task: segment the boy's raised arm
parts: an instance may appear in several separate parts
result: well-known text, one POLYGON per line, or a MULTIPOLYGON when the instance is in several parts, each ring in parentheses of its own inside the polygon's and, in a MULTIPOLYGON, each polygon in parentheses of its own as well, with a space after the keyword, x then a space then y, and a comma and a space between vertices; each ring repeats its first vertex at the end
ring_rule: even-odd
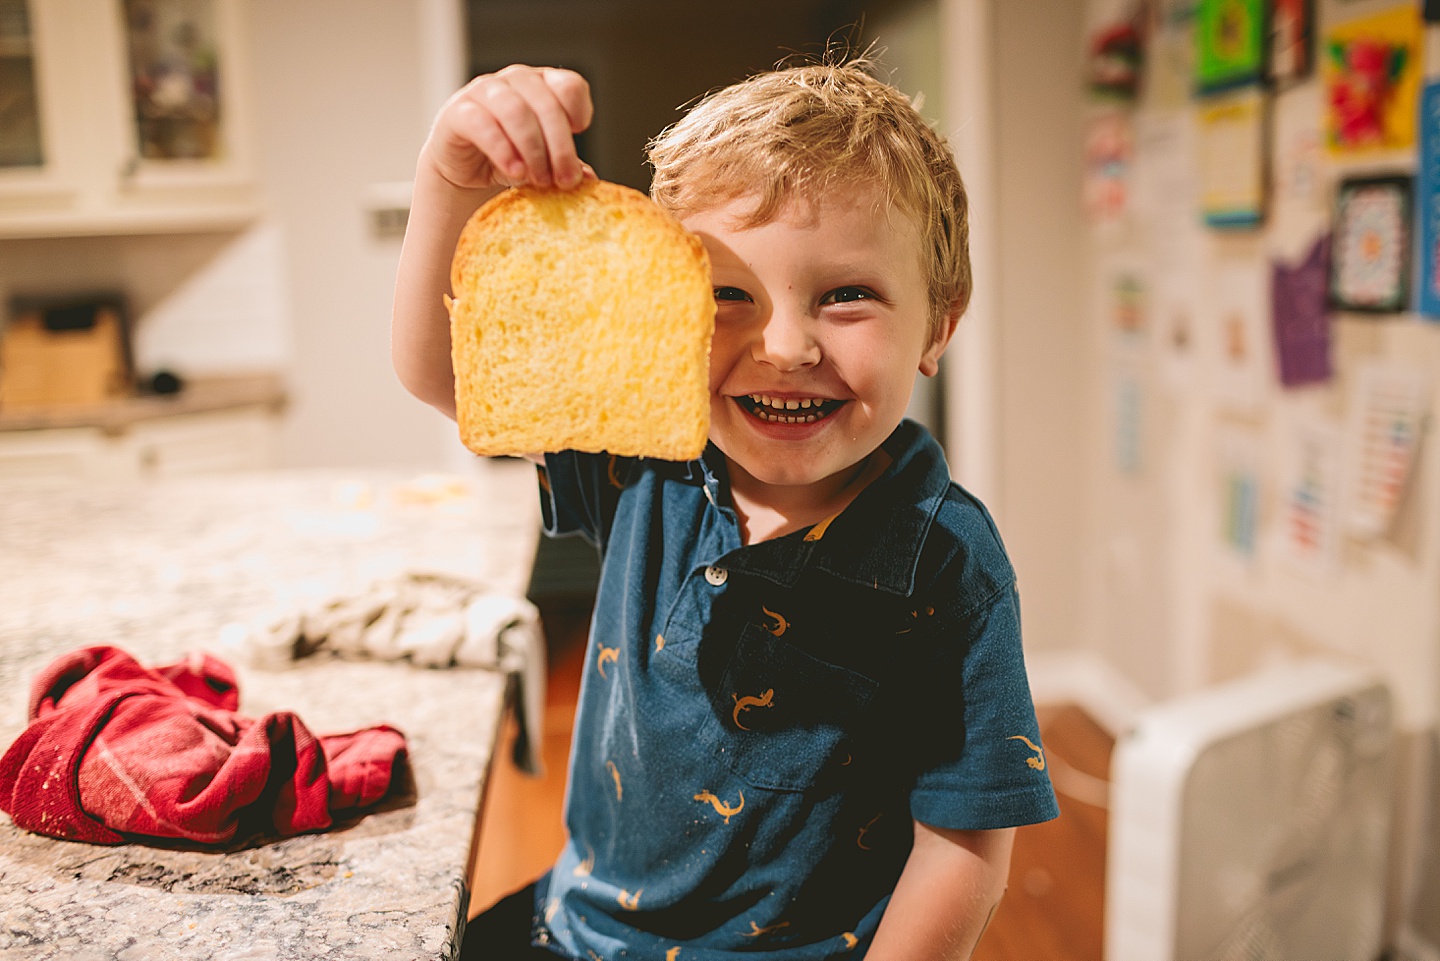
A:
POLYGON ((569 70, 516 66, 475 78, 452 97, 441 110, 417 162, 412 204, 398 270, 392 317, 392 363, 403 385, 416 397, 455 418, 454 378, 450 357, 449 321, 442 296, 449 292, 449 269, 456 242, 472 211, 507 186, 524 184, 569 188, 594 175, 577 157, 572 135, 588 127, 593 109, 586 81, 569 70))
POLYGON ((402 384, 411 394, 455 419, 454 374, 451 365, 449 320, 442 296, 450 291, 449 276, 450 261, 457 239, 470 213, 501 188, 468 191, 454 187, 432 172, 426 171, 423 161, 416 174, 413 198, 397 275, 392 320, 391 340, 392 362, 402 384))

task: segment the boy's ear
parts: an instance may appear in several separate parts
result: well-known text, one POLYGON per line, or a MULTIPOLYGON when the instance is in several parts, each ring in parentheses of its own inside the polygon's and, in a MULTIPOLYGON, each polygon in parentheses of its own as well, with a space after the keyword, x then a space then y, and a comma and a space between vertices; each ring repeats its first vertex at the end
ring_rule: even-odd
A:
POLYGON ((946 315, 938 329, 930 346, 920 360, 919 371, 927 377, 934 377, 938 372, 938 362, 946 349, 957 327, 961 312, 961 308, 957 306, 946 315))

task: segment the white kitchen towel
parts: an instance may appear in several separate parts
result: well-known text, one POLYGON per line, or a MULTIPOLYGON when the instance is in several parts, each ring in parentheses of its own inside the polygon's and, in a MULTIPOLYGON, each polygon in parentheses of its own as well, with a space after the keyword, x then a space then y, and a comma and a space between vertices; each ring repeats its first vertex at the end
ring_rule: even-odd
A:
POLYGON ((515 748, 515 761, 526 773, 541 775, 546 674, 546 652, 537 609, 525 598, 486 591, 480 583, 448 574, 413 571, 377 583, 361 593, 332 598, 305 610, 266 616, 244 630, 243 647, 247 663, 260 669, 282 669, 299 658, 326 651, 348 658, 407 659, 419 666, 438 668, 458 666, 498 670, 517 678, 513 701, 520 729, 515 748))

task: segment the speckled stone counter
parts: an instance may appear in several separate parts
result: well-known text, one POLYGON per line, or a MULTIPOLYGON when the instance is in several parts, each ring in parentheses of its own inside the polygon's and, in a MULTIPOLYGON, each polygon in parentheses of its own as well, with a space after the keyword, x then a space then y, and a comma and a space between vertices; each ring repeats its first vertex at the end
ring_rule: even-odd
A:
POLYGON ((110 847, 54 840, 22 832, 0 814, 0 957, 7 959, 274 959, 449 958, 455 952, 479 805, 504 703, 505 677, 481 670, 429 670, 408 665, 312 658, 280 673, 245 668, 224 627, 363 587, 410 568, 478 576, 499 591, 524 592, 539 527, 532 468, 520 462, 489 462, 462 486, 400 474, 274 473, 185 479, 135 487, 0 490, 0 749, 23 730, 29 680, 52 657, 76 647, 103 643, 121 646, 148 664, 167 662, 195 649, 208 649, 239 668, 242 714, 292 709, 317 733, 339 732, 386 722, 406 733, 414 784, 366 815, 348 818, 326 832, 214 852, 138 845, 110 847))

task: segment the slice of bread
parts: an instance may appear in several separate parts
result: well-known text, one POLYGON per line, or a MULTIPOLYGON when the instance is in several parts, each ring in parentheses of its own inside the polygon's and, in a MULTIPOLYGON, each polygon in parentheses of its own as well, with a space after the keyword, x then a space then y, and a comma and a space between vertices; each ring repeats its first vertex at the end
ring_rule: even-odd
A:
POLYGON ((715 312, 708 257, 700 240, 640 192, 607 182, 590 182, 572 191, 518 188, 505 191, 475 212, 460 236, 452 266, 451 337, 460 438, 470 450, 483 455, 512 455, 569 449, 676 460, 696 459, 704 449, 709 423, 708 359, 715 312))

